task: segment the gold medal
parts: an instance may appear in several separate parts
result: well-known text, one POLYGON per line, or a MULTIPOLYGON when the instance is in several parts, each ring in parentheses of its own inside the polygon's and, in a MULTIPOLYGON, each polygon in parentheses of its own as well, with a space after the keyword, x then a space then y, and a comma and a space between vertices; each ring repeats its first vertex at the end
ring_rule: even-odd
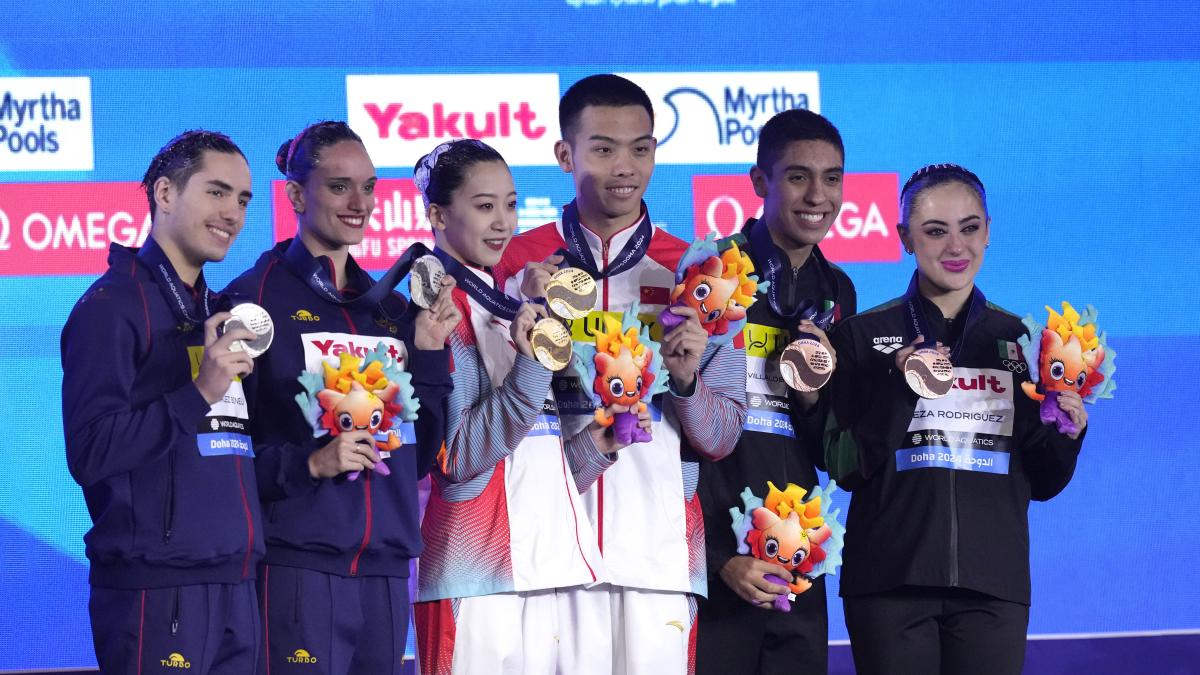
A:
POLYGON ((912 390, 923 398, 934 399, 939 398, 947 394, 953 386, 953 366, 949 358, 935 348, 922 348, 916 350, 906 358, 903 368, 905 379, 912 390))
POLYGON ((531 330, 530 341, 534 354, 538 361, 549 370, 556 371, 564 369, 570 361, 573 353, 571 335, 564 325, 556 319, 546 318, 538 321, 531 330))
POLYGON ((274 331, 271 317, 265 309, 254 303, 242 303, 233 307, 230 312, 233 316, 222 324, 221 334, 235 328, 245 328, 257 336, 251 340, 235 340, 230 344, 229 351, 244 351, 252 358, 256 358, 267 351, 273 340, 274 331))
POLYGON ((831 377, 834 369, 834 362, 831 354, 821 342, 815 339, 804 337, 791 342, 784 350, 780 358, 780 370, 785 383, 790 387, 801 392, 810 392, 818 390, 827 384, 831 377))
POLYGON ((410 296, 413 302, 424 309, 430 309, 441 289, 441 281, 445 274, 444 266, 436 256, 430 254, 421 257, 414 261, 410 274, 410 296))
POLYGON ((586 317, 594 308, 598 295, 595 280, 583 269, 568 267, 555 272, 547 283, 546 292, 547 304, 552 312, 563 319, 572 320, 586 317))

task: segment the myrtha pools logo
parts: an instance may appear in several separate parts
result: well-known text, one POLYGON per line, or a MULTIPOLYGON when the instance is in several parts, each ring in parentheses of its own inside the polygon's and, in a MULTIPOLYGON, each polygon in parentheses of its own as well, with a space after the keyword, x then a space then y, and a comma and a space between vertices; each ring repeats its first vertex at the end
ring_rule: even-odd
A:
POLYGON ((90 79, 86 77, 0 77, 0 171, 37 171, 92 170, 94 162, 90 79))
POLYGON ((656 158, 657 163, 697 164, 723 163, 746 164, 755 162, 758 135, 763 125, 774 115, 789 109, 801 108, 819 112, 819 74, 812 71, 794 72, 646 73, 624 75, 645 89, 658 113, 654 130, 658 143, 656 158))

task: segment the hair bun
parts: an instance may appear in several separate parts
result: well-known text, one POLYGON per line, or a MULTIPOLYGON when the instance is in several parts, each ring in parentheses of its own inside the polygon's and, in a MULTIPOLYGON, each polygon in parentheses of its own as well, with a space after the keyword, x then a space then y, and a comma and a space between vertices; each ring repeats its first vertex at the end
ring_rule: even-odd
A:
POLYGON ((292 140, 290 139, 283 142, 277 151, 275 158, 275 163, 279 171, 286 176, 287 174, 287 160, 292 140))

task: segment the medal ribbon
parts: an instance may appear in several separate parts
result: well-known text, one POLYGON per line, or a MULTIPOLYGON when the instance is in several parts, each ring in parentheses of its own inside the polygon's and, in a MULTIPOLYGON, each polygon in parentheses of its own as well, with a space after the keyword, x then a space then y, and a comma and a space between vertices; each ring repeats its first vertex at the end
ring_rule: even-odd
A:
MULTIPOLYGON (((926 339, 916 348, 936 348, 936 340, 921 305, 918 278, 919 272, 915 271, 904 297, 908 309, 909 319, 907 327, 908 339, 910 344, 919 334, 926 339)), ((952 363, 957 360, 966 341, 967 334, 983 315, 986 308, 986 298, 976 285, 972 291, 965 325, 951 350, 950 359, 952 363)))
POLYGON ((492 314, 505 320, 511 321, 516 315, 522 303, 518 300, 487 284, 475 273, 448 253, 440 248, 435 248, 433 253, 441 262, 447 274, 454 278, 458 286, 492 314))
POLYGON ((818 299, 806 298, 789 311, 785 311, 780 297, 781 287, 778 281, 782 272, 790 266, 789 261, 770 236, 767 224, 750 218, 743 230, 749 230, 748 238, 756 267, 769 283, 766 294, 768 303, 774 313, 786 321, 810 320, 824 331, 829 331, 835 317, 839 283, 818 246, 813 246, 811 251, 822 285, 833 289, 834 299, 829 309, 820 312, 818 299))
POLYGON ((193 288, 202 301, 202 308, 197 306, 196 298, 192 293, 184 292, 184 284, 180 279, 175 269, 166 254, 152 236, 148 238, 137 254, 138 261, 160 280, 157 284, 177 318, 182 322, 189 325, 202 324, 211 313, 210 304, 210 293, 201 271, 193 288))
POLYGON ((619 253, 603 271, 599 270, 585 237, 574 200, 563 208, 562 226, 566 248, 556 252, 564 256, 566 265, 577 267, 584 270, 597 280, 615 276, 634 267, 646 254, 653 234, 651 221, 643 201, 642 216, 636 230, 619 253))
POLYGON ((377 282, 358 266, 352 257, 347 258, 346 273, 358 288, 367 288, 366 292, 351 299, 344 298, 333 282, 326 266, 311 254, 297 235, 283 254, 284 263, 317 294, 333 303, 355 309, 375 307, 388 297, 396 286, 409 272, 416 259, 431 252, 422 242, 415 242, 400 256, 377 282))

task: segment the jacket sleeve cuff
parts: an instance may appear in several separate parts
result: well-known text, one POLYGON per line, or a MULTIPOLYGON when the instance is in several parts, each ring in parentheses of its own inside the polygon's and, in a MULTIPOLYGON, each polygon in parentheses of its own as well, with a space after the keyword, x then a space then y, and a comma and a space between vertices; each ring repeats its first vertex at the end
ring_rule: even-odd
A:
POLYGON ((408 372, 412 373, 414 387, 418 384, 426 386, 451 386, 450 367, 450 348, 445 348, 438 350, 414 350, 409 354, 408 363, 408 372))
POLYGON ((174 419, 178 422, 183 432, 194 433, 201 422, 211 410, 212 406, 205 399, 193 382, 191 382, 165 395, 174 419))
POLYGON ((290 452, 284 451, 280 469, 285 494, 290 497, 309 492, 320 483, 320 479, 313 478, 309 469, 308 460, 312 453, 319 449, 318 441, 327 440, 327 436, 299 446, 290 452))
POLYGON ((615 464, 618 458, 618 453, 605 454, 599 451, 589 430, 585 427, 565 445, 577 488, 580 493, 584 492, 591 487, 608 468, 615 464))

